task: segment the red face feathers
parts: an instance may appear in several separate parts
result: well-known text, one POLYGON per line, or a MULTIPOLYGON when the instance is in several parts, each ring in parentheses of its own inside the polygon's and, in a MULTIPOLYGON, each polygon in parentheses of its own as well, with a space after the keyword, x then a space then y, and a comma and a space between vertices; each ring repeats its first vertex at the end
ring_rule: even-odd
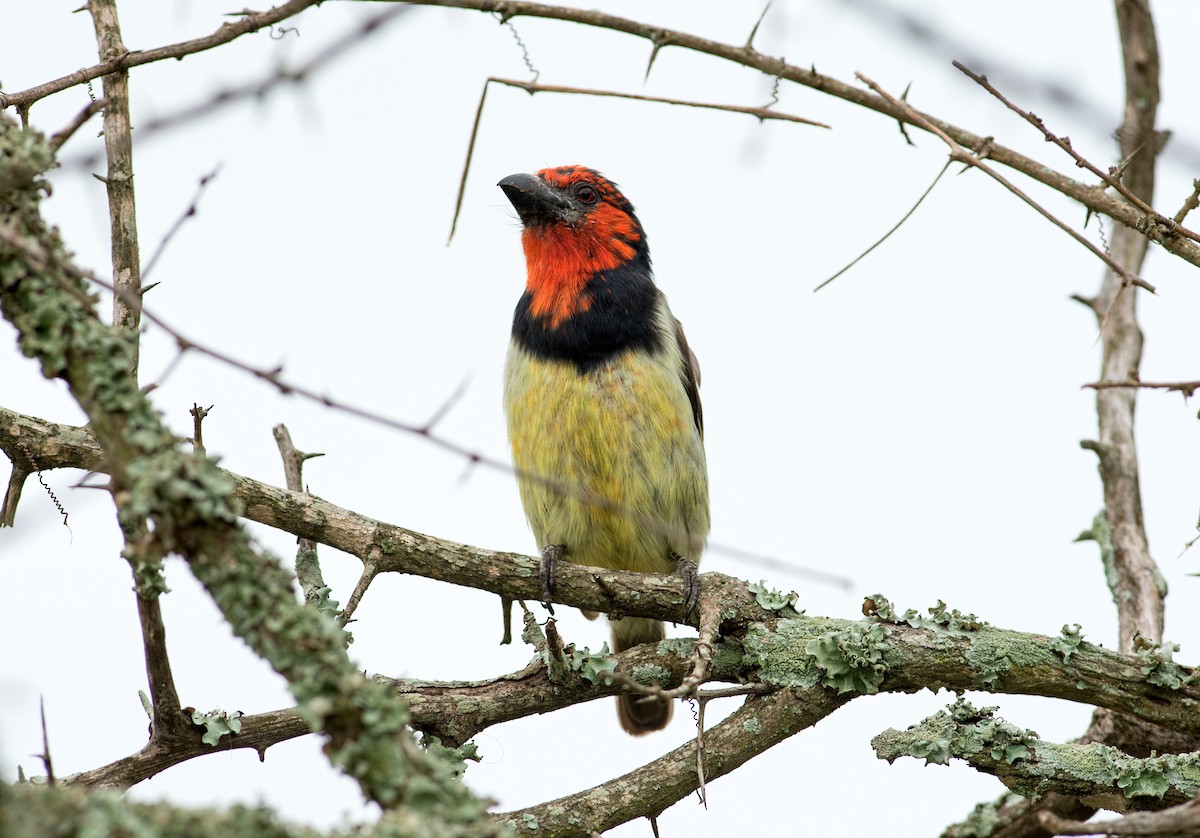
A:
POLYGON ((649 275, 649 258, 644 233, 631 205, 613 183, 591 169, 578 165, 544 169, 534 175, 517 173, 498 182, 517 211, 525 228, 522 237, 528 272, 529 313, 552 330, 574 315, 589 310, 594 297, 583 292, 591 279, 642 258, 649 275))

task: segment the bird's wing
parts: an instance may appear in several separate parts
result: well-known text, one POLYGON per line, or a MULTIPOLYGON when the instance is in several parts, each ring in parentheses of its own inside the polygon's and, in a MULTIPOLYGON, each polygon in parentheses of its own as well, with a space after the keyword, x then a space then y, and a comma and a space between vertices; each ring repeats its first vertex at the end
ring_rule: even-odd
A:
POLYGON ((675 322, 675 333, 682 359, 681 379, 693 411, 694 420, 698 431, 703 435, 703 414, 699 391, 701 379, 700 369, 698 361, 688 344, 681 322, 676 317, 675 322))

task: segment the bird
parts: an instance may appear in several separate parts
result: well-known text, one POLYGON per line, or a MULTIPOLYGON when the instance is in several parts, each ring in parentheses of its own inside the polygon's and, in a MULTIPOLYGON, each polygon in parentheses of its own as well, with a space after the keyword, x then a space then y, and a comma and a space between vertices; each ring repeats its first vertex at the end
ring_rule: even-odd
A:
MULTIPOLYGON (((645 230, 617 185, 593 169, 574 164, 507 176, 498 183, 520 217, 527 274, 525 289, 515 309, 505 369, 504 402, 510 444, 524 512, 538 542, 543 600, 550 602, 558 561, 655 574, 679 573, 684 582, 686 611, 689 616, 699 598, 698 564, 711 526, 698 363, 654 279, 645 230)), ((618 697, 618 718, 625 731, 636 736, 665 728, 671 717, 671 703, 659 698, 624 693, 618 697)), ((611 618, 613 650, 618 652, 666 638, 663 622, 646 617, 611 618)))

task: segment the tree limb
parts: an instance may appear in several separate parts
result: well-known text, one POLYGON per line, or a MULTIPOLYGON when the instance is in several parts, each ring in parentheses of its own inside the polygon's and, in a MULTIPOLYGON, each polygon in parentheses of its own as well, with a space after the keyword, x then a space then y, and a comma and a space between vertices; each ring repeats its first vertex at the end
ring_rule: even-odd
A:
MULTIPOLYGON (((896 108, 885 99, 862 88, 758 52, 751 47, 728 44, 673 30, 647 24, 598 11, 549 5, 521 0, 399 0, 416 4, 476 10, 500 15, 502 20, 523 16, 562 20, 629 34, 649 40, 658 49, 667 46, 682 48, 716 57, 797 83, 907 124, 915 124, 902 109, 896 108)), ((990 159, 1015 170, 1082 204, 1095 212, 1106 215, 1196 266, 1200 266, 1200 246, 1165 225, 1158 225, 1129 203, 1109 195, 1103 185, 1090 185, 1071 179, 1040 162, 934 116, 916 111, 922 117, 943 131, 957 143, 978 153, 986 148, 990 159)))

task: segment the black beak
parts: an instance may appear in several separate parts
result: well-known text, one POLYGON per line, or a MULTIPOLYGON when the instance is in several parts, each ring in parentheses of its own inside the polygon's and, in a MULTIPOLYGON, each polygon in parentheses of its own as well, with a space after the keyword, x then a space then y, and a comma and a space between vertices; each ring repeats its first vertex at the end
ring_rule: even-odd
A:
POLYGON ((499 181, 497 185, 504 191, 526 227, 566 222, 570 223, 579 213, 578 208, 574 207, 570 200, 539 178, 531 174, 521 173, 508 176, 499 181))

